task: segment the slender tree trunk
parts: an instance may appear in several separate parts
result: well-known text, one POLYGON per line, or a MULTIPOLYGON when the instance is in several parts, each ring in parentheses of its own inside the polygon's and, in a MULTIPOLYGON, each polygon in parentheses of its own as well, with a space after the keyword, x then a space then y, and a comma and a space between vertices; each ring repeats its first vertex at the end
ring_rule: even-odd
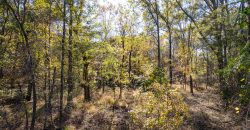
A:
POLYGON ((73 10, 72 12, 73 5, 73 1, 71 0, 69 4, 70 13, 69 28, 69 41, 68 45, 69 43, 68 52, 68 81, 67 79, 68 87, 68 91, 67 104, 67 108, 70 107, 69 109, 71 109, 71 107, 73 107, 73 80, 72 76, 73 74, 73 62, 72 47, 72 39, 73 23, 73 10))
MULTIPOLYGON (((50 6, 49 10, 50 14, 49 14, 48 29, 49 29, 48 36, 47 52, 46 56, 47 58, 46 57, 47 61, 47 71, 48 77, 47 75, 48 79, 48 88, 49 86, 48 90, 49 88, 48 92, 48 96, 47 109, 47 113, 45 114, 49 115, 50 113, 50 109, 51 105, 50 103, 52 102, 48 101, 52 99, 50 99, 51 89, 52 91, 51 86, 52 88, 51 83, 51 69, 50 64, 51 66, 50 61, 50 53, 51 37, 51 11, 52 13, 51 7, 52 3, 50 1, 50 6)), ((52 120, 49 122, 52 123, 52 120)))
POLYGON ((161 53, 160 46, 161 48, 160 39, 160 32, 159 17, 159 12, 157 11, 159 11, 158 7, 158 3, 157 0, 155 0, 156 8, 157 12, 156 10, 156 19, 157 33, 157 41, 158 45, 157 43, 158 54, 158 58, 157 56, 158 60, 158 68, 161 68, 161 53))
POLYGON ((122 97, 122 95, 123 83, 121 83, 121 79, 122 81, 124 77, 125 79, 124 74, 124 70, 123 72, 124 68, 125 56, 125 30, 123 30, 122 35, 122 47, 123 51, 122 60, 121 66, 120 77, 120 81, 118 82, 120 82, 119 86, 120 84, 120 88, 119 99, 123 98, 122 97))
POLYGON ((129 52, 129 67, 128 71, 129 75, 129 79, 131 79, 131 75, 132 65, 131 57, 132 59, 132 46, 131 49, 129 52))
POLYGON ((32 91, 32 87, 29 79, 28 83, 28 87, 27 91, 26 100, 29 101, 31 100, 32 91))
POLYGON ((53 122, 52 109, 53 109, 52 106, 52 100, 54 92, 55 81, 56 77, 56 67, 54 67, 53 74, 52 84, 51 84, 49 96, 48 102, 48 106, 50 117, 50 122, 52 123, 53 122))
POLYGON ((222 9, 221 12, 222 17, 224 21, 225 22, 221 23, 221 30, 224 35, 224 40, 222 40, 223 42, 223 61, 224 65, 222 66, 226 67, 227 65, 227 50, 228 42, 227 33, 227 29, 225 23, 226 20, 229 21, 229 14, 230 16, 228 9, 227 0, 221 0, 221 5, 226 7, 222 9), (224 19, 225 16, 226 18, 224 19), (225 15, 226 12, 226 16, 225 15))
POLYGON ((187 76, 185 71, 183 75, 184 83, 183 85, 185 90, 186 90, 187 80, 187 76))
MULTIPOLYGON (((219 47, 219 50, 217 54, 218 65, 218 69, 221 71, 222 70, 224 69, 223 60, 223 56, 222 49, 223 48, 219 47)), ((225 88, 224 79, 224 77, 222 73, 220 71, 219 75, 219 82, 220 90, 223 92, 225 88)))
MULTIPOLYGON (((218 48, 217 52, 216 53, 218 63, 218 67, 219 71, 221 71, 224 69, 224 60, 223 49, 223 45, 221 37, 221 34, 217 34, 216 36, 216 40, 218 48)), ((224 92, 225 88, 226 88, 223 74, 220 72, 219 73, 218 77, 219 79, 219 86, 221 91, 224 92)), ((222 30, 219 25, 216 25, 216 30, 220 31, 221 32, 222 30)))
POLYGON ((192 38, 191 40, 192 30, 192 25, 191 23, 188 31, 188 44, 187 42, 188 52, 187 65, 189 65, 189 70, 190 84, 190 91, 193 95, 193 81, 191 73, 192 75, 192 59, 191 46, 191 42, 192 38))
POLYGON ((103 78, 101 82, 102 82, 102 93, 104 93, 105 92, 105 88, 106 82, 104 78, 103 78))
POLYGON ((172 34, 171 30, 172 32, 171 27, 168 28, 169 32, 169 72, 170 82, 170 86, 171 88, 173 83, 172 74, 172 34))
MULTIPOLYGON (((44 129, 46 129, 47 125, 47 119, 49 112, 48 103, 48 99, 47 99, 49 91, 50 91, 50 86, 51 88, 50 81, 50 58, 49 54, 50 42, 51 38, 50 40, 51 36, 50 38, 50 22, 49 24, 50 20, 47 25, 47 26, 49 29, 48 38, 48 42, 46 42, 45 47, 45 55, 44 59, 45 58, 44 62, 46 70, 45 72, 45 76, 44 93, 45 107, 44 111, 45 109, 44 124, 44 129)), ((47 34, 45 30, 45 36, 46 36, 45 38, 47 39, 47 34)))
POLYGON ((193 82, 192 75, 190 75, 190 93, 193 94, 193 82))
POLYGON ((63 3, 63 33, 61 45, 61 79, 60 77, 61 82, 60 93, 60 99, 59 114, 59 128, 62 129, 63 129, 63 123, 62 125, 63 121, 63 99, 64 83, 64 57, 65 45, 66 29, 66 0, 64 0, 63 3))
POLYGON ((206 90, 209 85, 209 80, 210 82, 209 77, 209 61, 208 52, 206 52, 206 90))
POLYGON ((47 120, 48 110, 47 95, 47 80, 48 80, 47 76, 47 72, 45 72, 44 85, 44 100, 45 102, 44 107, 45 105, 44 114, 45 112, 44 117, 44 129, 46 129, 47 125, 47 120))
POLYGON ((30 130, 34 130, 35 128, 33 127, 35 127, 36 113, 36 106, 37 100, 36 89, 35 76, 35 75, 32 71, 31 77, 32 75, 31 79, 32 77, 31 83, 32 87, 33 91, 32 89, 33 93, 33 97, 32 112, 32 117, 30 130))
POLYGON ((83 68, 83 77, 84 85, 83 83, 84 91, 84 98, 86 102, 87 100, 87 102, 91 100, 90 91, 90 89, 88 77, 88 69, 89 63, 87 62, 87 58, 85 55, 83 58, 84 63, 83 68))

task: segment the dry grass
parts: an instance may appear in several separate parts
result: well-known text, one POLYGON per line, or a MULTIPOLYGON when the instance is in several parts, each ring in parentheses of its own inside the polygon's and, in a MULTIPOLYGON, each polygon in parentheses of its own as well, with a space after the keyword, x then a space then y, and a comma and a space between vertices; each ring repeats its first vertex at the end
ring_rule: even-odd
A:
MULTIPOLYGON (((75 106, 65 124, 65 129, 71 130, 78 129, 101 130, 119 130, 136 129, 131 122, 128 112, 143 101, 139 99, 145 95, 139 90, 128 89, 124 89, 122 99, 119 99, 119 89, 115 89, 115 95, 112 89, 106 88, 105 93, 100 90, 92 90, 92 102, 84 102, 84 97, 81 89, 76 91, 78 92, 73 100, 75 106)), ((223 111, 223 105, 218 94, 214 89, 209 88, 209 90, 204 89, 194 90, 194 97, 189 92, 189 86, 185 91, 180 84, 173 86, 179 89, 176 91, 180 91, 185 98, 184 101, 188 104, 190 117, 184 124, 180 129, 230 129, 241 129, 241 123, 236 121, 237 116, 231 112, 227 112, 223 111)), ((18 105, 8 105, 10 106, 1 107, 0 112, 2 113, 0 119, 1 126, 0 129, 4 129, 8 127, 4 118, 3 119, 3 114, 7 113, 6 114, 7 119, 12 129, 24 129, 24 121, 25 123, 24 112, 22 106, 18 105)), ((36 129, 42 129, 44 121, 44 103, 41 98, 37 104, 37 112, 36 129)), ((58 100, 59 98, 57 93, 53 102, 53 117, 55 123, 58 119, 58 100)), ((31 114, 32 106, 32 102, 27 103, 30 116, 31 114)), ((65 95, 64 103, 66 104, 66 93, 65 95)))

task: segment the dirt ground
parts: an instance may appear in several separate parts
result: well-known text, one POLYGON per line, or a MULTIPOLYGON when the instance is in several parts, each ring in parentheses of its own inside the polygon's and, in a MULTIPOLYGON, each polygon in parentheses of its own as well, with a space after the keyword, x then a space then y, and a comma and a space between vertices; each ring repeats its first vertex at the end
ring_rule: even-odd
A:
POLYGON ((197 89, 194 90, 194 94, 193 95, 189 92, 189 88, 185 89, 180 85, 176 85, 176 87, 178 87, 184 98, 184 100, 189 107, 189 110, 190 118, 184 122, 184 125, 179 129, 188 130, 250 130, 250 125, 246 126, 246 122, 241 117, 242 115, 236 113, 233 106, 230 107, 226 110, 223 102, 217 90, 213 88, 209 88, 207 89, 200 87, 197 92, 197 89))
MULTIPOLYGON (((78 90, 78 94, 73 100, 75 105, 72 111, 66 115, 64 122, 67 130, 121 130, 138 129, 132 124, 130 119, 129 112, 134 106, 138 104, 135 99, 135 95, 140 94, 139 90, 128 89, 124 89, 122 100, 114 100, 114 96, 118 99, 119 90, 118 87, 114 93, 111 89, 107 89, 103 95, 102 90, 95 91, 93 98, 91 102, 87 103, 83 101, 83 95, 82 90, 78 90)), ((190 94, 189 88, 183 89, 181 85, 173 85, 180 91, 184 98, 185 103, 189 106, 189 114, 188 118, 184 121, 183 125, 178 129, 183 130, 250 130, 250 126, 247 127, 245 120, 242 120, 240 113, 236 114, 233 107, 228 109, 226 112, 222 101, 219 94, 216 90, 211 88, 207 89, 202 89, 194 90, 194 95, 190 94)), ((1 108, 0 129, 24 129, 24 117, 19 115, 24 115, 22 106, 13 104, 11 105, 7 105, 1 108)), ((58 102, 54 100, 53 112, 54 126, 49 129, 55 129, 57 126, 58 102)), ((37 116, 43 117, 42 114, 44 114, 44 109, 43 102, 39 102, 38 107, 37 116)), ((36 123, 36 129, 43 129, 44 118, 37 118, 36 123)), ((28 103, 29 110, 31 110, 31 102, 30 105, 28 103)), ((58 94, 55 98, 57 99, 58 94)))

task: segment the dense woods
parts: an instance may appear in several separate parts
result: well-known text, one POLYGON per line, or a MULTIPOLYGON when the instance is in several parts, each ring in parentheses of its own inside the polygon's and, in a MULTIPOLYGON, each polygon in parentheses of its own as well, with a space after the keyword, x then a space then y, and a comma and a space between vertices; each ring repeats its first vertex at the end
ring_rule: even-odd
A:
POLYGON ((32 130, 41 129, 63 129, 67 130, 76 129, 99 130, 128 130, 147 129, 151 130, 186 129, 204 130, 208 129, 245 130, 250 130, 250 0, 244 0, 97 0, 0 0, 0 129, 28 129, 32 130))

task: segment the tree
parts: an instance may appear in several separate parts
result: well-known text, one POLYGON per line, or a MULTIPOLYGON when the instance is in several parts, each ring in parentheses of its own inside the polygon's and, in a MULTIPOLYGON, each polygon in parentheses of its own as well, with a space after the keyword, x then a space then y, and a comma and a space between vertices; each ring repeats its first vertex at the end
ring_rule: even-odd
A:
POLYGON ((72 48, 73 44, 72 46, 73 38, 72 39, 73 28, 73 8, 74 4, 73 0, 70 0, 68 4, 69 6, 70 13, 69 24, 69 34, 68 51, 68 77, 67 81, 68 85, 68 96, 67 103, 70 110, 73 105, 73 101, 72 103, 73 97, 73 57, 72 52, 73 46, 72 48))
POLYGON ((61 130, 63 128, 62 124, 63 126, 62 122, 63 124, 62 120, 63 122, 63 101, 64 85, 64 57, 65 45, 66 29, 66 0, 64 0, 63 3, 63 32, 61 46, 61 75, 60 80, 61 84, 60 89, 60 101, 59 116, 59 126, 61 130))
POLYGON ((141 1, 150 15, 153 20, 155 25, 156 25, 157 34, 156 38, 157 36, 156 40, 157 38, 157 54, 158 68, 161 68, 161 51, 160 47, 161 49, 160 38, 160 28, 159 17, 159 13, 158 9, 159 11, 158 1, 156 0, 153 2, 150 0, 143 0, 141 1))

